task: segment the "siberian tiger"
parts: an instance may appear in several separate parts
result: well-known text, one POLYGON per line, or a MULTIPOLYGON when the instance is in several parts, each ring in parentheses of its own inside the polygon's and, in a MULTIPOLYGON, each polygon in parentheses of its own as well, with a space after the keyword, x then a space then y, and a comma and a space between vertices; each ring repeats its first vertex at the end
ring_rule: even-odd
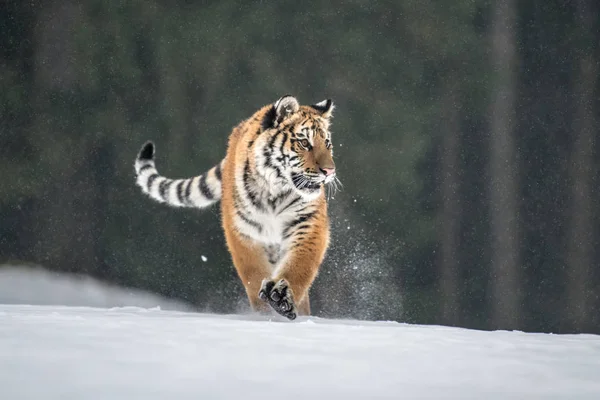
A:
POLYGON ((234 128, 230 136, 225 158, 205 173, 188 179, 171 179, 161 176, 156 169, 154 159, 155 148, 152 142, 147 142, 142 148, 135 163, 138 186, 154 200, 174 206, 203 208, 221 200, 221 219, 227 245, 239 277, 245 288, 250 305, 255 311, 266 312, 270 307, 292 321, 298 315, 310 315, 309 291, 324 258, 330 240, 329 223, 324 185, 335 183, 336 176, 331 135, 329 130, 330 120, 334 106, 330 99, 310 106, 299 104, 296 98, 288 95, 271 104, 264 106, 234 128))

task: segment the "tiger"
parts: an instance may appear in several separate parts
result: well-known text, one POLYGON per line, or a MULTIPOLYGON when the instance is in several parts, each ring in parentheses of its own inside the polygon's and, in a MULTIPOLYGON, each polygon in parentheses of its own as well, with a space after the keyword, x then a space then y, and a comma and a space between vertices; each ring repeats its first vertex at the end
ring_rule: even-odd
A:
POLYGON ((251 116, 234 127, 229 136, 226 154, 222 160, 203 174, 185 179, 170 179, 159 174, 155 165, 155 144, 150 140, 142 146, 135 162, 136 182, 144 194, 158 202, 177 207, 206 208, 220 200, 220 218, 226 244, 238 276, 244 287, 251 309, 261 314, 273 311, 292 321, 299 315, 311 316, 309 292, 323 262, 330 243, 330 226, 326 188, 337 188, 338 180, 333 155, 333 147, 330 124, 335 106, 331 99, 308 105, 301 105, 293 95, 285 95, 274 102, 261 107, 251 116))

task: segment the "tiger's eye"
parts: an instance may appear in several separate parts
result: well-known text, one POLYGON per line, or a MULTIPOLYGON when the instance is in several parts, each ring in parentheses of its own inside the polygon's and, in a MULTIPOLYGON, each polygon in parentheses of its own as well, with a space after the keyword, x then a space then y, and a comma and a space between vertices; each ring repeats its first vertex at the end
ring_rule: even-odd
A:
POLYGON ((308 140, 307 139, 303 139, 300 141, 301 145, 305 148, 308 148, 310 144, 308 140))

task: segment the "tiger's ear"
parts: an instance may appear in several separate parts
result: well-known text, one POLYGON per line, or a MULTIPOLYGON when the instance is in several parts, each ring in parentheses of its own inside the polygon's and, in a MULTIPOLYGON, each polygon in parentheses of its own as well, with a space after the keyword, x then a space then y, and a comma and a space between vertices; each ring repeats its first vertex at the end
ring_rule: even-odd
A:
POLYGON ((328 118, 331 116, 333 111, 335 107, 332 100, 330 99, 326 99, 328 100, 323 100, 323 101, 316 104, 312 105, 313 108, 320 112, 324 118, 328 118))
POLYGON ((285 118, 294 113, 298 111, 300 107, 297 99, 290 95, 286 95, 278 99, 268 110, 264 116, 263 120, 261 124, 263 130, 271 129, 278 126, 285 118))
POLYGON ((296 98, 290 95, 287 95, 282 97, 275 103, 273 107, 275 111, 275 123, 276 125, 280 123, 287 117, 292 114, 296 113, 300 107, 299 103, 296 98))

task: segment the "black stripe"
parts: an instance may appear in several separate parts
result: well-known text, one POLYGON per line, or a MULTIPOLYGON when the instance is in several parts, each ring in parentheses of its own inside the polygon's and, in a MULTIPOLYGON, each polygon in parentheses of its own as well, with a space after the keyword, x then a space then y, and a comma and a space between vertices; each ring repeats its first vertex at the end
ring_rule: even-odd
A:
POLYGON ((237 208, 243 208, 242 201, 238 192, 235 188, 233 193, 234 199, 234 206, 237 208))
POLYGON ((284 147, 288 139, 288 134, 287 132, 283 132, 283 138, 281 142, 279 150, 280 154, 281 155, 275 159, 281 163, 281 164, 285 166, 286 164, 286 160, 289 159, 289 156, 285 154, 284 149, 284 147))
POLYGON ((284 239, 286 239, 293 235, 293 228, 298 227, 297 229, 302 229, 310 227, 310 224, 305 224, 298 226, 300 224, 305 223, 309 221, 316 215, 317 211, 314 211, 301 215, 290 223, 288 225, 284 231, 283 235, 284 239))
POLYGON ((247 159, 244 166, 243 179, 243 186, 247 196, 255 207, 260 210, 263 210, 264 208, 262 204, 258 199, 251 187, 251 180, 254 181, 251 176, 249 160, 247 159))
POLYGON ((283 157, 284 154, 284 146, 288 139, 288 134, 285 132, 283 132, 283 138, 281 142, 280 148, 280 152, 283 157))
POLYGON ((186 204, 190 204, 191 202, 190 195, 191 197, 191 190, 193 179, 194 178, 191 178, 186 180, 187 184, 186 185, 185 192, 184 197, 185 195, 185 200, 186 204))
POLYGON ((283 178, 283 174, 281 169, 274 165, 272 159, 275 142, 277 138, 282 132, 276 132, 269 140, 267 144, 263 149, 263 157, 265 157, 264 166, 274 169, 278 178, 283 178))
POLYGON ((166 196, 165 195, 167 192, 172 182, 173 181, 169 180, 166 179, 162 181, 159 186, 159 194, 164 200, 168 200, 166 196))
POLYGON ((260 223, 251 219, 245 215, 239 210, 236 210, 236 213, 240 219, 241 219, 249 225, 253 227, 258 230, 259 234, 260 232, 261 234, 263 227, 260 223))
POLYGON ((277 138, 281 132, 279 131, 276 132, 276 133, 272 135, 268 142, 268 146, 266 146, 270 149, 274 147, 274 143, 277 138))
POLYGON ((294 155, 289 157, 289 165, 292 167, 299 165, 301 162, 299 158, 299 157, 294 155))
POLYGON ((149 193, 150 192, 152 187, 153 182, 159 177, 159 175, 158 173, 154 173, 148 177, 147 185, 147 189, 149 193))
POLYGON ((272 209, 274 211, 277 206, 285 199, 291 194, 291 190, 287 190, 287 191, 281 193, 275 197, 271 199, 267 200, 272 209))
POLYGON ((177 198, 180 203, 185 205, 186 203, 186 199, 184 196, 183 185, 184 185, 186 181, 185 180, 181 180, 177 185, 176 190, 177 194, 177 198))
POLYGON ((301 241, 295 242, 292 246, 292 248, 296 248, 300 247, 305 248, 312 245, 315 245, 315 242, 311 240, 307 241, 301 241))
POLYGON ((274 169, 278 178, 283 178, 282 170, 277 166, 273 164, 271 156, 272 154, 265 150, 263 153, 263 155, 265 158, 264 166, 267 167, 274 169))
POLYGON ((311 226, 311 224, 309 223, 304 223, 300 225, 296 228, 297 231, 310 228, 311 226))
POLYGON ((217 180, 221 181, 222 179, 221 163, 220 163, 216 165, 215 170, 215 175, 217 179, 217 180))
POLYGON ((298 196, 295 198, 289 203, 284 207, 281 209, 280 213, 285 211, 295 204, 299 201, 301 200, 301 196, 298 196))
POLYGON ((206 175, 201 175, 199 181, 199 188, 203 196, 210 200, 214 199, 214 195, 211 190, 207 184, 206 179, 206 175))
POLYGON ((148 169, 154 168, 152 167, 154 166, 150 164, 146 164, 142 166, 139 169, 138 175, 139 174, 140 174, 144 171, 148 169))
MULTIPOLYGON (((275 125, 274 124, 276 117, 276 110, 274 106, 273 106, 266 112, 261 123, 261 127, 263 131, 271 128, 275 125)), ((260 129, 257 133, 258 134, 260 133, 260 129)))

